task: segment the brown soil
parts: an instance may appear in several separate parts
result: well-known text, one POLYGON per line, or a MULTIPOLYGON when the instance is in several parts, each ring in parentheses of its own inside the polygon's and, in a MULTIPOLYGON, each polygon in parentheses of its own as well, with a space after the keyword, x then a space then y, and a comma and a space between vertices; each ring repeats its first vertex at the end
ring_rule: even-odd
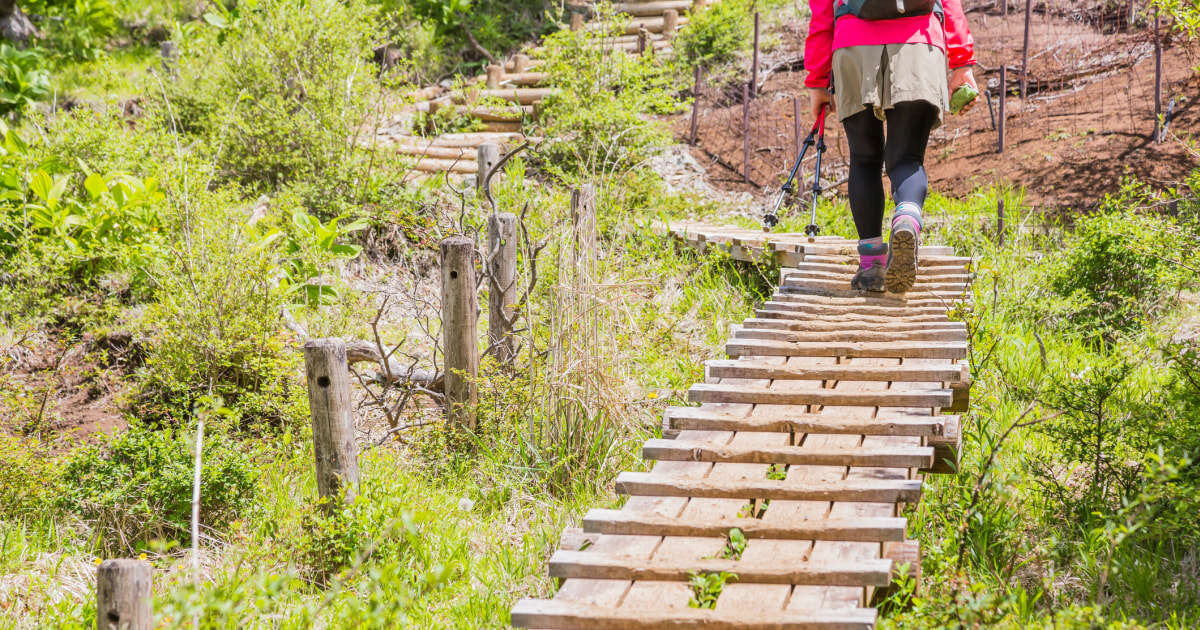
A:
POLYGON ((118 366, 104 366, 101 362, 106 353, 95 352, 99 348, 89 340, 67 344, 61 340, 42 337, 25 339, 0 351, 0 432, 35 437, 47 441, 55 450, 66 450, 83 442, 93 441, 101 435, 123 430, 127 426, 114 401, 123 387, 124 371, 118 366))
MULTIPOLYGON (((1079 209, 1094 206, 1129 174, 1161 188, 1179 185, 1198 162, 1179 138, 1200 131, 1200 110, 1194 100, 1200 81, 1192 70, 1200 60, 1196 50, 1167 40, 1163 56, 1163 109, 1175 100, 1166 142, 1154 144, 1154 64, 1152 39, 1143 25, 1128 33, 1124 16, 1075 8, 1048 15, 1036 11, 1031 22, 1029 98, 1008 98, 1005 153, 996 153, 997 135, 992 126, 993 115, 998 116, 1000 60, 1007 60, 1009 94, 1018 94, 1024 16, 1015 10, 1008 18, 976 11, 969 14, 980 64, 975 73, 981 86, 991 85, 994 98, 992 114, 983 95, 972 111, 962 116, 948 116, 944 125, 935 131, 926 157, 933 190, 963 197, 977 187, 998 184, 1025 187, 1029 204, 1049 210, 1079 209)), ((803 87, 804 71, 771 74, 758 98, 750 104, 750 184, 743 184, 743 106, 739 86, 702 86, 697 159, 706 166, 715 186, 758 193, 776 188, 784 178, 797 149, 793 96, 799 96, 804 135, 811 120, 803 87)), ((822 170, 824 182, 841 182, 845 177, 848 151, 839 125, 831 124, 827 135, 828 150, 822 170)), ((785 24, 780 48, 765 53, 761 68, 802 56, 806 22, 785 24)), ((679 138, 687 137, 689 117, 685 115, 674 125, 679 138)), ((811 156, 805 166, 811 173, 811 156)))

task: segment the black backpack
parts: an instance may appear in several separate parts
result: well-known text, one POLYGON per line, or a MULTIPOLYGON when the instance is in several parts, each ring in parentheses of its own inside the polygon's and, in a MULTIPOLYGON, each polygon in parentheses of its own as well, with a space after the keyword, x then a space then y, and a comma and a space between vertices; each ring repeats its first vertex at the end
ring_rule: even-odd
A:
POLYGON ((841 0, 835 11, 835 19, 847 15, 852 15, 865 20, 886 20, 936 13, 941 20, 944 14, 941 0, 841 0))

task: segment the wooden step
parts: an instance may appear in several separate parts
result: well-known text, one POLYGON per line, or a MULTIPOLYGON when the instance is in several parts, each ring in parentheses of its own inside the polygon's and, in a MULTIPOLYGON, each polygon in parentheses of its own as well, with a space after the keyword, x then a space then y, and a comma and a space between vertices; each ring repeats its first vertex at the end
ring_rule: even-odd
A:
POLYGON ((643 459, 659 461, 695 461, 729 463, 781 464, 799 465, 903 468, 929 468, 933 462, 933 451, 932 447, 908 446, 898 446, 874 448, 840 448, 836 449, 798 448, 794 446, 768 447, 742 447, 681 440, 649 439, 642 448, 643 459))
POLYGON ((517 86, 524 87, 535 86, 546 82, 549 78, 549 74, 544 72, 525 72, 521 73, 506 73, 499 76, 499 85, 491 89, 499 89, 508 86, 517 86))
POLYGON ((802 483, 785 480, 755 479, 693 479, 665 476, 653 473, 622 472, 617 476, 615 488, 618 494, 633 496, 678 497, 736 499, 748 500, 761 499, 796 501, 892 502, 918 503, 922 492, 922 481, 914 479, 883 479, 819 482, 809 481, 802 483))
POLYGON ((751 339, 736 339, 726 343, 726 352, 730 357, 751 356, 785 356, 873 358, 914 358, 965 359, 968 351, 966 342, 915 341, 911 342, 866 342, 862 343, 844 342, 821 343, 817 342, 794 343, 782 341, 751 339))
POLYGON ((459 160, 418 157, 413 160, 412 168, 417 171, 430 172, 449 172, 469 174, 470 173, 476 173, 478 169, 476 160, 459 160))
MULTIPOLYGON (((795 294, 807 294, 831 297, 851 297, 880 295, 879 293, 852 289, 847 282, 838 280, 806 279, 802 280, 791 277, 783 280, 780 284, 778 290, 784 292, 795 294)), ((906 296, 925 297, 932 296, 949 300, 956 300, 962 297, 965 289, 961 287, 950 291, 933 290, 920 286, 916 286, 907 293, 885 293, 881 295, 902 297, 906 296)))
POLYGON ((899 381, 904 382, 931 382, 954 383, 966 377, 966 366, 961 364, 927 365, 901 365, 878 367, 851 364, 795 367, 786 365, 746 360, 712 360, 705 362, 708 378, 766 379, 777 380, 864 381, 881 382, 899 381))
POLYGON ((923 323, 938 323, 948 321, 945 309, 939 309, 935 312, 923 314, 895 315, 881 315, 854 311, 855 307, 831 307, 813 306, 776 302, 765 302, 763 307, 755 310, 756 317, 763 319, 775 319, 825 323, 847 322, 854 325, 899 323, 915 325, 923 323))
POLYGON ((651 513, 642 513, 626 510, 592 509, 583 518, 584 531, 602 534, 703 537, 726 537, 732 528, 737 528, 749 539, 794 540, 829 540, 867 542, 903 541, 905 537, 906 519, 897 517, 885 518, 825 519, 800 520, 777 524, 754 518, 719 518, 707 520, 667 517, 651 513))
POLYGON ((917 322, 904 320, 891 321, 881 327, 881 322, 838 318, 825 320, 818 320, 811 318, 797 317, 785 318, 757 317, 743 320, 742 327, 752 328, 806 332, 846 332, 879 331, 901 332, 958 331, 966 332, 967 328, 965 322, 953 321, 934 321, 917 322))
POLYGON ((962 445, 961 418, 957 416, 944 416, 943 434, 929 438, 926 444, 934 449, 934 459, 930 467, 921 470, 933 474, 957 474, 960 464, 960 457, 962 445))
POLYGON ((695 574, 728 572, 737 574, 736 583, 838 586, 885 586, 891 582, 892 561, 883 558, 841 563, 817 563, 800 562, 778 563, 752 563, 715 558, 689 560, 675 559, 656 560, 587 551, 557 550, 548 561, 550 577, 566 579, 606 579, 644 581, 687 581, 695 574))
MULTIPOLYGON (((523 105, 530 105, 541 101, 554 93, 554 88, 498 88, 496 89, 484 89, 474 93, 479 98, 496 98, 513 102, 523 105)), ((454 94, 455 103, 462 103, 467 101, 467 94, 454 94)))
MULTIPOLYGON (((664 29, 664 18, 660 16, 658 17, 641 17, 630 20, 624 27, 623 33, 626 35, 635 35, 643 28, 652 33, 662 33, 664 29)), ((606 31, 613 26, 606 22, 591 22, 584 27, 590 31, 606 31)), ((688 18, 684 17, 679 17, 677 21, 677 29, 688 23, 688 18)))
POLYGON ((667 10, 675 10, 681 13, 690 9, 693 5, 692 0, 661 0, 650 2, 622 2, 613 4, 612 8, 615 13, 622 13, 637 16, 660 16, 667 10))
POLYGON ((750 387, 738 385, 696 383, 688 390, 689 402, 777 405, 865 406, 872 407, 925 407, 934 408, 949 407, 954 396, 952 390, 939 388, 921 389, 888 389, 873 391, 844 391, 837 389, 824 389, 794 390, 778 387, 750 387))
POLYGON ((755 327, 737 327, 732 332, 733 339, 759 339, 795 342, 874 342, 903 341, 967 341, 967 334, 965 330, 942 329, 903 331, 892 331, 885 325, 869 331, 855 330, 819 332, 807 332, 755 327))
POLYGON ((844 306, 871 307, 890 309, 895 312, 911 311, 915 309, 930 308, 939 308, 944 311, 949 310, 950 305, 944 300, 937 297, 899 294, 889 294, 838 296, 827 296, 811 295, 790 291, 782 290, 777 292, 772 296, 772 300, 797 304, 814 304, 844 306))
POLYGON ((682 630, 686 629, 723 630, 873 630, 877 611, 873 609, 851 608, 832 610, 814 610, 802 612, 767 610, 758 611, 749 619, 745 611, 727 611, 671 607, 637 608, 633 607, 611 608, 558 600, 521 599, 512 609, 510 622, 516 627, 549 630, 682 630))
MULTIPOLYGON (((787 274, 793 272, 823 274, 849 279, 856 273, 858 266, 858 261, 851 259, 844 264, 809 262, 798 263, 795 267, 782 269, 780 274, 787 274)), ((939 281, 969 283, 971 279, 971 274, 957 270, 952 267, 923 267, 918 270, 917 282, 939 281)))
POLYGON ((669 407, 664 414, 664 424, 674 430, 776 432, 782 433, 914 436, 924 437, 944 435, 945 425, 953 416, 882 411, 874 418, 847 417, 834 411, 810 414, 804 406, 762 405, 756 406, 752 415, 737 414, 730 412, 717 411, 704 407, 669 407))
POLYGON ((423 158, 446 159, 476 162, 476 151, 471 149, 454 147, 442 147, 430 145, 398 144, 393 146, 398 154, 423 158))
MULTIPOLYGON (((957 267, 963 269, 968 269, 974 260, 968 257, 944 256, 928 256, 920 255, 919 260, 919 268, 934 267, 957 267)), ((812 262, 830 264, 857 264, 858 260, 857 254, 849 255, 833 255, 810 253, 804 257, 803 262, 812 262)))
MULTIPOLYGON (((825 272, 784 270, 781 274, 781 281, 784 286, 801 285, 817 282, 822 283, 833 283, 829 286, 840 286, 848 289, 854 274, 841 274, 825 272)), ((908 293, 927 292, 960 294, 965 291, 968 284, 964 281, 950 281, 942 279, 926 279, 918 278, 908 293)))

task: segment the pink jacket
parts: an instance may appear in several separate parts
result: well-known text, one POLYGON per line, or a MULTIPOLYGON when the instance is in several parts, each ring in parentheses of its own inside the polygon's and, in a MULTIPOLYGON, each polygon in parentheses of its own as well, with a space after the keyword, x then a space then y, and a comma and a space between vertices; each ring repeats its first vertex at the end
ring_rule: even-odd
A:
POLYGON ((892 20, 870 21, 847 15, 834 20, 835 5, 842 0, 809 0, 811 14, 809 31, 805 46, 805 64, 808 71, 805 86, 815 88, 829 87, 833 51, 840 48, 864 45, 879 45, 897 43, 923 43, 936 46, 946 51, 950 69, 976 64, 973 47, 974 42, 966 21, 961 0, 942 0, 945 20, 944 27, 937 15, 907 17, 892 20))

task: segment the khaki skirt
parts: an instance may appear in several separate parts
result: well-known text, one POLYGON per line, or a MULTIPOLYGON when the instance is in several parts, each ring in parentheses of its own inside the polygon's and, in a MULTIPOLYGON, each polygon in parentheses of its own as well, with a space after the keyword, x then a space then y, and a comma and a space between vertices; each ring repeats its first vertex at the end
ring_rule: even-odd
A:
MULTIPOLYGON (((948 111, 949 106, 947 57, 942 49, 928 44, 897 44, 856 46, 836 49, 832 57, 833 90, 839 121, 872 107, 879 120, 885 120, 887 110, 897 103, 909 101, 925 101, 939 108, 940 112, 948 111)), ((941 112, 936 126, 941 125, 941 112)))

